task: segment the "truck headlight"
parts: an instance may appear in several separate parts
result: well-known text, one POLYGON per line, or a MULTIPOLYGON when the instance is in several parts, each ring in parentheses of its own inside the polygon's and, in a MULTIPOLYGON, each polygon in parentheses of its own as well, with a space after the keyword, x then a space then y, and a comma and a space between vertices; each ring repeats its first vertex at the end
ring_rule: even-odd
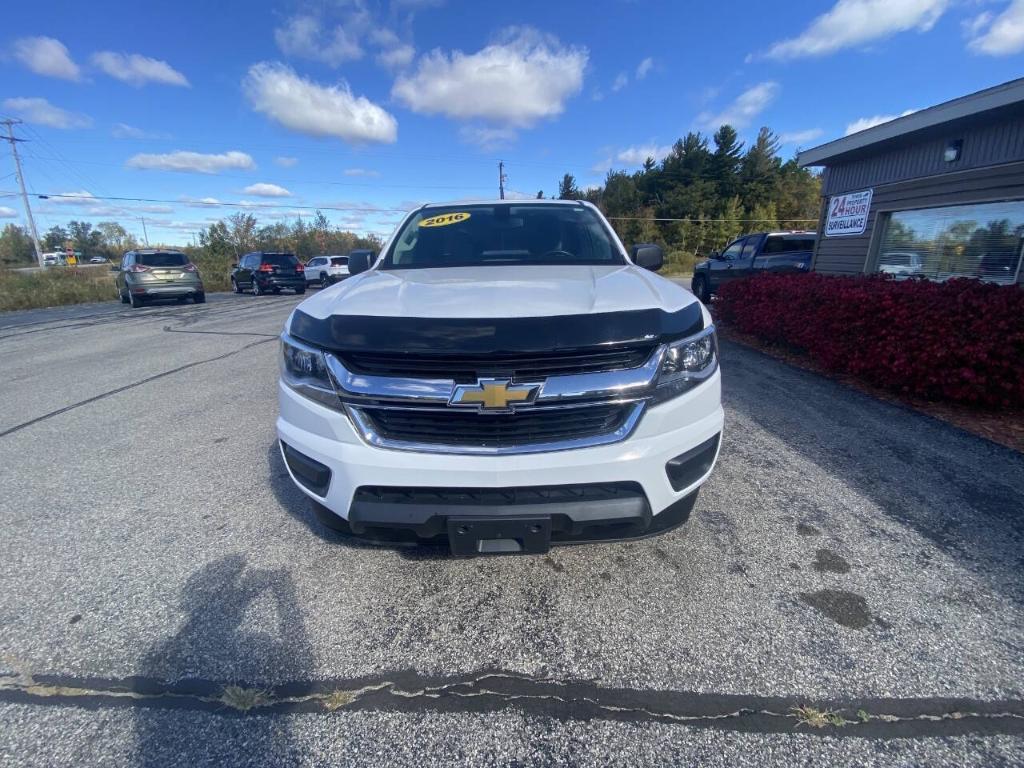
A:
POLYGON ((655 385, 653 405, 678 396, 710 377, 717 368, 718 362, 717 338, 713 324, 694 336, 670 344, 665 351, 655 385))
POLYGON ((326 363, 325 355, 323 351, 305 344, 284 333, 281 337, 281 378, 284 383, 301 394, 335 409, 341 409, 341 403, 326 363))

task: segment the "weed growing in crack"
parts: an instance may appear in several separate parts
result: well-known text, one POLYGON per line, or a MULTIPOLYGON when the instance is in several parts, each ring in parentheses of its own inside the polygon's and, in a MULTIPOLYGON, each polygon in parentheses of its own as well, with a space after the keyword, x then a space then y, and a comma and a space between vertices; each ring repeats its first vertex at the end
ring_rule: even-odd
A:
POLYGON ((262 689, 254 688, 246 688, 234 685, 229 685, 224 687, 219 699, 225 706, 241 711, 246 712, 252 709, 265 706, 272 701, 270 692, 262 689))

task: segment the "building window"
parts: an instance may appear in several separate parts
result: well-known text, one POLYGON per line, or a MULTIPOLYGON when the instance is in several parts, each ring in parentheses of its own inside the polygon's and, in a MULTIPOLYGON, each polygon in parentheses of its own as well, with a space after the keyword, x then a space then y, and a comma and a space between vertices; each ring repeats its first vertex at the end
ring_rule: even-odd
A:
POLYGON ((1024 241, 1024 200, 892 212, 886 216, 877 265, 878 271, 901 277, 919 276, 940 280, 961 276, 974 277, 994 282, 1012 283, 1017 280, 1024 241))

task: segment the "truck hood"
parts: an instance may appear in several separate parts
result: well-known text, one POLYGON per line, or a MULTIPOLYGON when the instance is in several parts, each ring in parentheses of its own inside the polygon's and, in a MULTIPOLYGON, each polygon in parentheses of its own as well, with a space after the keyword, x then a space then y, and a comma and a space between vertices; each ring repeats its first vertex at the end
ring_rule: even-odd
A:
POLYGON ((333 316, 354 316, 418 318, 513 318, 582 315, 657 308, 671 314, 697 301, 694 295, 679 285, 633 265, 603 266, 518 266, 392 270, 370 270, 320 292, 300 304, 301 311, 310 317, 324 319, 333 316))

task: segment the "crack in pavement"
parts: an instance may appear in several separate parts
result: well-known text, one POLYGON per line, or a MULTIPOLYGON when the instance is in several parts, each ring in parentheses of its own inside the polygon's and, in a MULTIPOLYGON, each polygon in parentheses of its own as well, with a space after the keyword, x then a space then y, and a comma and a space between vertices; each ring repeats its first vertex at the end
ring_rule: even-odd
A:
POLYGON ((81 407, 118 394, 191 368, 225 359, 241 353, 257 345, 269 343, 277 339, 276 335, 271 338, 260 339, 224 354, 213 357, 191 362, 137 381, 71 404, 16 425, 0 432, 0 438, 6 437, 12 434, 43 421, 81 407))
POLYGON ((591 681, 568 681, 495 671, 448 678, 432 678, 406 671, 377 680, 337 680, 295 681, 267 687, 193 679, 171 683, 151 678, 110 679, 36 675, 24 671, 0 676, 0 702, 92 708, 137 707, 200 710, 227 716, 250 716, 258 714, 315 713, 326 715, 340 711, 445 712, 492 712, 511 708, 530 714, 563 720, 613 720, 633 722, 655 722, 738 731, 770 733, 799 731, 818 735, 883 739, 936 737, 965 734, 1006 734, 1024 737, 1024 701, 932 698, 879 698, 856 701, 814 701, 805 697, 721 694, 643 689, 606 688, 591 681))

